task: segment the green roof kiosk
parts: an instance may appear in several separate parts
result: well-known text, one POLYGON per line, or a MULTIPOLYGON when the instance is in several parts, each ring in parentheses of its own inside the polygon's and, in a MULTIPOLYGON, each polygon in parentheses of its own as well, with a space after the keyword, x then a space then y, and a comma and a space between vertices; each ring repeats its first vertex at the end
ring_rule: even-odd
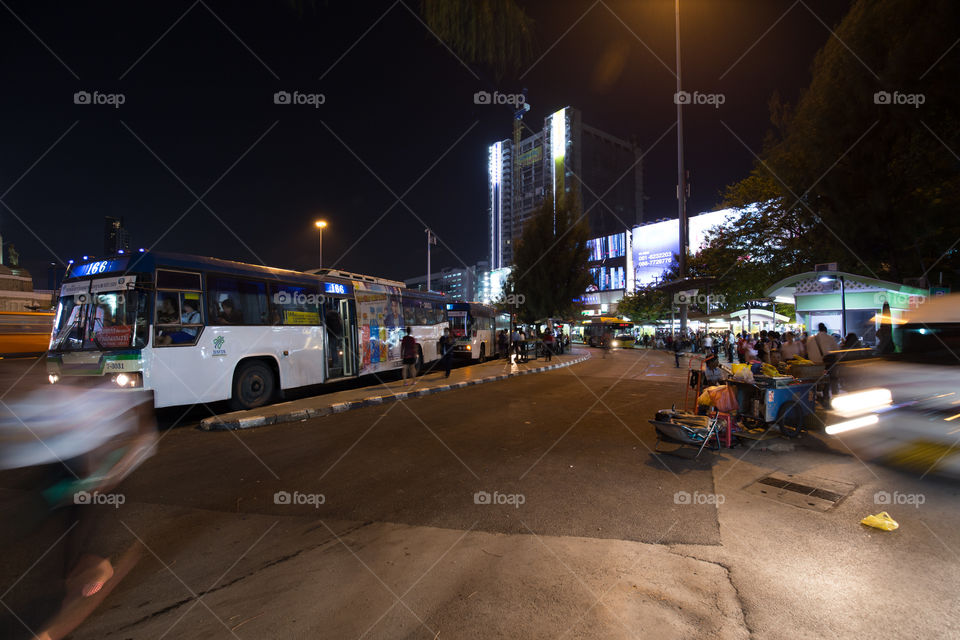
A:
POLYGON ((880 325, 880 313, 885 302, 889 304, 893 324, 898 324, 905 312, 923 303, 930 295, 929 290, 831 269, 802 273, 783 279, 766 290, 765 295, 773 298, 778 302, 795 305, 798 323, 803 324, 810 333, 815 332, 818 324, 822 322, 827 326, 829 332, 838 334, 843 338, 846 333, 856 333, 866 345, 876 344, 876 332, 880 325))

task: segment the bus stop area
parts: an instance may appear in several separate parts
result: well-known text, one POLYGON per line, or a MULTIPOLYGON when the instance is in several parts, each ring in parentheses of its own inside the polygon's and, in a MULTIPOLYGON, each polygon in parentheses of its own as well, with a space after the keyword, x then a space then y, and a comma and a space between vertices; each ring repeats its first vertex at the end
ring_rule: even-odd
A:
POLYGON ((554 355, 550 361, 531 357, 528 361, 515 362, 511 359, 498 358, 486 362, 452 368, 448 378, 436 363, 424 370, 424 374, 416 378, 415 384, 406 386, 395 374, 384 376, 385 380, 373 375, 367 377, 372 384, 358 388, 317 395, 243 411, 236 411, 208 417, 201 421, 200 428, 206 430, 244 429, 276 424, 296 422, 365 407, 426 396, 432 394, 565 367, 584 361, 590 357, 586 349, 570 349, 562 355, 554 355))

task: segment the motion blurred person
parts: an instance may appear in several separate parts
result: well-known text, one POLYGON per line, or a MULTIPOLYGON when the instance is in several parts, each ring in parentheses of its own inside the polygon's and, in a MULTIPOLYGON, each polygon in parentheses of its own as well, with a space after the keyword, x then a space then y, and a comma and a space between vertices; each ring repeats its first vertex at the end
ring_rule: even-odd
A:
MULTIPOLYGON (((123 550, 109 543, 111 529, 116 530, 117 511, 126 499, 117 489, 121 482, 155 451, 157 438, 151 393, 145 392, 120 392, 72 388, 58 385, 34 391, 17 400, 8 402, 4 413, 0 415, 0 469, 33 469, 42 478, 19 506, 22 517, 17 520, 18 530, 6 529, 3 533, 29 539, 49 523, 66 527, 61 537, 65 548, 64 577, 54 588, 63 597, 59 610, 47 620, 34 637, 38 640, 58 640, 68 635, 86 619, 133 567, 140 554, 139 542, 132 542, 123 550)), ((7 541, 6 550, 15 541, 7 541)))

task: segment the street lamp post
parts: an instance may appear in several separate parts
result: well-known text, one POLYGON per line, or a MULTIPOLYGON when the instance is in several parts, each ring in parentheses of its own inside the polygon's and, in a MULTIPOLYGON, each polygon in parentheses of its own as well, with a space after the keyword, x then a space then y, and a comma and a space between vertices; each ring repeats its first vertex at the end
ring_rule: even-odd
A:
MULTIPOLYGON (((681 74, 680 22, 680 0, 675 0, 676 57, 676 90, 675 99, 677 114, 678 179, 677 188, 679 223, 679 261, 678 268, 680 281, 686 278, 686 257, 688 241, 687 237, 688 231, 686 205, 686 174, 684 166, 683 141, 682 101, 680 98, 682 89, 681 74)), ((680 327, 681 335, 685 334, 687 323, 687 305, 680 303, 680 327)))
POLYGON ((319 250, 319 254, 318 256, 319 260, 318 269, 322 269, 323 261, 322 244, 323 230, 327 225, 326 221, 322 220, 315 221, 315 226, 318 230, 319 242, 318 248, 319 250))

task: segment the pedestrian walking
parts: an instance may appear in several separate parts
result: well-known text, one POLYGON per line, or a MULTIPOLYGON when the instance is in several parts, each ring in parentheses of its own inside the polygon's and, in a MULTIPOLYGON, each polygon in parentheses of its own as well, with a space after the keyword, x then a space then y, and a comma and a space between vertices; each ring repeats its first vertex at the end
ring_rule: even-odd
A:
POLYGON ((544 350, 545 361, 551 361, 554 349, 554 336, 552 331, 548 328, 544 333, 542 341, 544 350))
POLYGON ((418 352, 416 339, 411 334, 411 327, 406 327, 406 335, 402 338, 400 348, 403 367, 402 368, 403 386, 408 386, 408 376, 410 385, 414 384, 416 376, 416 365, 418 358, 418 352))
POLYGON ((513 347, 514 355, 514 362, 519 362, 521 358, 521 336, 519 327, 514 327, 511 338, 513 347))
POLYGON ((672 341, 672 345, 675 357, 675 365, 678 369, 680 366, 679 360, 682 347, 680 339, 676 339, 672 341))
POLYGON ((454 340, 450 333, 449 329, 445 327, 443 334, 438 343, 438 354, 440 354, 440 365, 445 374, 445 378, 449 378, 451 370, 454 344, 454 340))

